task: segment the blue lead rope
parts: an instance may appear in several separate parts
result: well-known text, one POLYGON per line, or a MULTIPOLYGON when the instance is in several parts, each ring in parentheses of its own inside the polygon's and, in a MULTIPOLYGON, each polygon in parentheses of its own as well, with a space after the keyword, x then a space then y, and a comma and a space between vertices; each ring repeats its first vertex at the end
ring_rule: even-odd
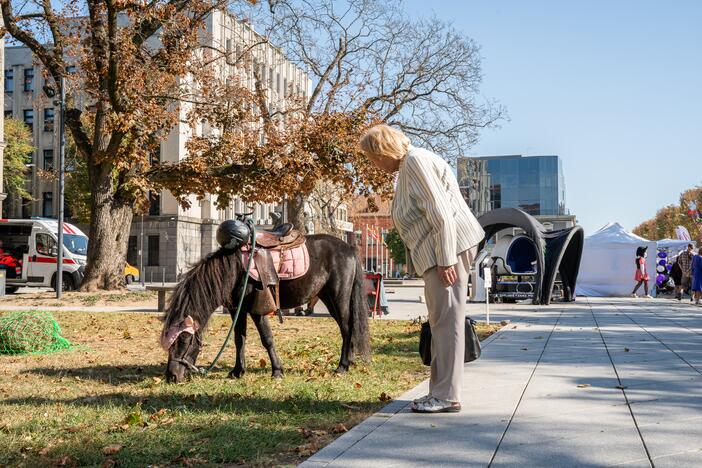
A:
POLYGON ((252 235, 251 246, 248 264, 247 266, 238 304, 234 317, 233 317, 231 326, 223 344, 213 361, 207 368, 201 368, 200 371, 204 376, 211 371, 215 366, 224 351, 233 332, 241 310, 247 286, 251 268, 253 264, 254 251, 256 246, 256 230, 252 220, 247 218, 247 223, 251 230, 252 235))

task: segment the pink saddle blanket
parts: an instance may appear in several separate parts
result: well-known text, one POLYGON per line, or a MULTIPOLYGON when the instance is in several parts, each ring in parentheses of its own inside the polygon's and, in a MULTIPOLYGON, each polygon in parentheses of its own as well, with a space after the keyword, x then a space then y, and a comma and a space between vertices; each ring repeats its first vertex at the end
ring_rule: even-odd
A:
MULTIPOLYGON (((305 243, 297 247, 284 251, 274 250, 270 251, 272 259, 280 280, 289 280, 298 278, 306 274, 309 268, 310 263, 308 250, 305 243)), ((248 266, 250 252, 248 249, 249 245, 241 248, 244 268, 248 266)), ((250 275, 255 281, 260 281, 260 276, 254 261, 252 263, 250 275)))

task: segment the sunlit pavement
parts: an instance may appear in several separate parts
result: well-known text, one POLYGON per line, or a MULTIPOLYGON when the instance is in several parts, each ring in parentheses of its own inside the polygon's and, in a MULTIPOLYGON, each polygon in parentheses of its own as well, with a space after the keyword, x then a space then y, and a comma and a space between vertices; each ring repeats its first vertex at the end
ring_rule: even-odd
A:
MULTIPOLYGON (((493 319, 513 321, 485 343, 482 357, 465 367, 463 409, 460 414, 420 415, 409 412, 409 401, 427 392, 426 381, 347 433, 308 460, 303 466, 604 466, 608 465, 674 467, 702 467, 702 308, 672 300, 593 299, 581 298, 575 304, 491 306, 493 319)), ((471 313, 479 319, 485 305, 470 305, 471 313)))

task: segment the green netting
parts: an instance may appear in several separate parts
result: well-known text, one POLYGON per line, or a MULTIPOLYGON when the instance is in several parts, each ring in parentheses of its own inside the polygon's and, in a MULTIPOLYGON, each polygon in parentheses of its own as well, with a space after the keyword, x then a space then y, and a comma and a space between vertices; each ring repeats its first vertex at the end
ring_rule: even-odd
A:
POLYGON ((55 352, 72 348, 72 344, 61 336, 60 326, 49 312, 41 311, 23 311, 19 312, 13 312, 0 316, 0 354, 21 354, 32 353, 39 354, 55 352))

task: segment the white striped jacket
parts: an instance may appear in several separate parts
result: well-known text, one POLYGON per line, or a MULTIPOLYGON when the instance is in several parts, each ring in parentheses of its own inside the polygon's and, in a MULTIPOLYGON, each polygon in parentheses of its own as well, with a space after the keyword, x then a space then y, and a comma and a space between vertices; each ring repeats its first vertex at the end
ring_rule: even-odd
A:
POLYGON ((484 238, 484 231, 463 199, 455 176, 448 163, 430 151, 410 146, 407 154, 400 165, 396 189, 392 205, 392 216, 394 224, 410 253, 410 257, 417 274, 421 275, 429 269, 437 265, 448 266, 457 264, 457 255, 479 243, 484 238))

